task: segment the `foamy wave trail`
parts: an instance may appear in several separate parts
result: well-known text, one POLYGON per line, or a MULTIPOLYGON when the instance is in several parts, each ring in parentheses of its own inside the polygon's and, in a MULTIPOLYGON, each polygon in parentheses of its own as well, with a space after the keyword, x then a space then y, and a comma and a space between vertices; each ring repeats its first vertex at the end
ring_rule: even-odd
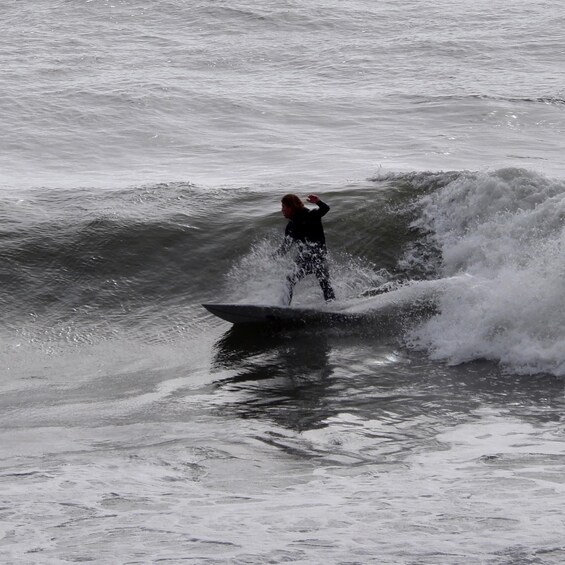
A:
POLYGON ((457 285, 449 285, 439 297, 439 313, 411 333, 410 340, 413 345, 429 350, 433 358, 455 364, 478 359, 498 361, 510 371, 526 374, 545 372, 560 376, 565 374, 565 184, 524 170, 505 169, 487 174, 462 174, 445 186, 419 199, 420 215, 413 225, 427 234, 429 241, 436 245, 441 255, 441 274, 446 278, 465 273, 470 276, 457 285))

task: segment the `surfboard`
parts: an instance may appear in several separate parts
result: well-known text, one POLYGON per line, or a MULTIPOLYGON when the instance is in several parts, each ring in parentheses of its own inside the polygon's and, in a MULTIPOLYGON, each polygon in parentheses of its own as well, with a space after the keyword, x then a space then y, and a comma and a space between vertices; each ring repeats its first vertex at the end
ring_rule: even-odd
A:
POLYGON ((353 317, 346 314, 310 308, 266 306, 262 305, 242 304, 222 304, 209 303, 201 305, 213 314, 218 317, 233 324, 250 324, 267 323, 300 324, 323 323, 336 320, 343 321, 353 317))

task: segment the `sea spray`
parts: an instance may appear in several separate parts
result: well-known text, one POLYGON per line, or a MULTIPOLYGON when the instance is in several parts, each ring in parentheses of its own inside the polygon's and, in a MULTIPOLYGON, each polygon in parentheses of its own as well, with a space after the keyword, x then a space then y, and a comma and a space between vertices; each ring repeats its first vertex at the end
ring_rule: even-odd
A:
MULTIPOLYGON (((249 251, 233 264, 226 277, 226 293, 230 301, 267 305, 283 305, 284 282, 293 265, 292 252, 285 256, 276 255, 281 240, 273 236, 261 240, 251 245, 249 251)), ((380 268, 369 261, 341 251, 329 253, 328 260, 332 284, 336 292, 338 303, 362 295, 391 281, 394 277, 386 269, 380 268)), ((324 301, 318 283, 313 275, 306 277, 296 285, 294 303, 299 304, 322 305, 324 301)))

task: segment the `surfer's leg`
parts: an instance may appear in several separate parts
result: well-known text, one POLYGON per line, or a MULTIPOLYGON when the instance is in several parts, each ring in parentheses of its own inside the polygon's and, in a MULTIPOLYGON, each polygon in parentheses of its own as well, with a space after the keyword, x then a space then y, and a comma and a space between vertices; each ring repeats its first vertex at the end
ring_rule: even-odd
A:
POLYGON ((318 280, 320 285, 323 292, 324 298, 326 301, 335 300, 335 293, 331 284, 330 279, 328 266, 325 258, 322 258, 317 261, 315 266, 314 273, 318 280))
POLYGON ((285 280, 285 283, 283 299, 283 304, 288 306, 291 303, 293 295, 293 290, 296 283, 302 279, 307 274, 305 269, 300 264, 296 264, 291 272, 288 273, 285 280))
POLYGON ((293 290, 294 286, 297 282, 290 273, 286 278, 283 292, 283 296, 282 301, 284 306, 289 306, 292 300, 293 294, 293 290))

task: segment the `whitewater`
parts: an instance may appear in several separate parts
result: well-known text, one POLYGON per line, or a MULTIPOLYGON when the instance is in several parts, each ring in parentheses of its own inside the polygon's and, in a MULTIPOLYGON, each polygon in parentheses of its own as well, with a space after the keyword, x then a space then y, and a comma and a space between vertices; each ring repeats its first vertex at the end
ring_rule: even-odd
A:
POLYGON ((0 135, 0 560, 8 564, 102 563, 295 564, 556 564, 564 562, 565 256, 565 121, 563 7, 556 0, 489 2, 326 0, 280 2, 161 0, 7 1, 2 5, 0 135), (312 276, 297 284, 293 305, 350 314, 352 322, 296 327, 235 327, 209 314, 200 304, 214 301, 278 305, 290 259, 274 256, 285 228, 279 200, 286 193, 319 194, 331 209, 324 220, 335 303, 327 306, 312 276))

